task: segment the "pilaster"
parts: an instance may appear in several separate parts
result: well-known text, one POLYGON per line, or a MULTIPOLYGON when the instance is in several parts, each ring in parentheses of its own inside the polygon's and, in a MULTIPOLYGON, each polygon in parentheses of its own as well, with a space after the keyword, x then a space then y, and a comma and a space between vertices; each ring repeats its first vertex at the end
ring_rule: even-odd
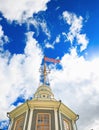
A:
POLYGON ((32 119, 33 113, 33 109, 30 109, 30 113, 28 125, 27 130, 31 130, 32 119))
POLYGON ((25 130, 27 121, 28 111, 27 109, 26 114, 26 116, 25 117, 23 130, 25 130))
POLYGON ((58 123, 58 116, 57 109, 54 109, 55 121, 55 130, 59 130, 59 129, 58 126, 59 128, 58 123))
POLYGON ((59 111, 58 115, 59 113, 59 120, 60 126, 60 130, 62 130, 62 121, 61 112, 59 111))

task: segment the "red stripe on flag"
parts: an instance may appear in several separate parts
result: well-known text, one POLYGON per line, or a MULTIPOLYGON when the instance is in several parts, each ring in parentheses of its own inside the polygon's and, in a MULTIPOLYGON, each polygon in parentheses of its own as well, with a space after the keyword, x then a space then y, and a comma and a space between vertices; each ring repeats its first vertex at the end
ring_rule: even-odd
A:
POLYGON ((57 60, 52 58, 44 57, 44 60, 50 62, 59 63, 60 61, 61 60, 57 60))

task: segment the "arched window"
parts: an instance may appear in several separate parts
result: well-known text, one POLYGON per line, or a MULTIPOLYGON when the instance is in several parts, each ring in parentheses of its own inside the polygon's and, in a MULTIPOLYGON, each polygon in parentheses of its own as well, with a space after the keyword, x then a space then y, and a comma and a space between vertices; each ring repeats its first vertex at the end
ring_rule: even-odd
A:
POLYGON ((65 130, 70 130, 70 126, 68 121, 64 119, 63 121, 64 129, 65 130))
POLYGON ((38 114, 37 115, 36 126, 36 130, 50 130, 50 114, 44 113, 40 113, 38 114))
POLYGON ((15 125, 14 130, 23 130, 24 122, 24 116, 19 116, 21 117, 17 118, 16 122, 15 120, 15 125))

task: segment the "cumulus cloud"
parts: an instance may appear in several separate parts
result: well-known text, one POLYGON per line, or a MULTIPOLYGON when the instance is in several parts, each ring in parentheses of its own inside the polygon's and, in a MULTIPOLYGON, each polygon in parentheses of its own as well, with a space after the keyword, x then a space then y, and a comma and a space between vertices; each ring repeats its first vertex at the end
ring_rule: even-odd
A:
POLYGON ((7 20, 14 21, 14 20, 21 23, 22 22, 28 18, 32 17, 34 13, 38 13, 40 11, 45 11, 47 9, 47 5, 46 4, 50 1, 48 0, 39 0, 41 1, 37 0, 20 0, 22 1, 13 0, 15 1, 11 0, 8 1, 4 0, 0 0, 0 11, 7 20))
POLYGON ((88 44, 88 40, 86 36, 86 34, 82 34, 81 32, 83 25, 83 18, 81 16, 77 17, 77 15, 73 13, 71 13, 67 11, 63 12, 63 18, 70 27, 69 26, 69 31, 66 36, 68 37, 66 37, 68 41, 70 41, 73 46, 73 41, 76 39, 78 45, 81 45, 80 49, 81 51, 85 50, 88 44))
POLYGON ((71 49, 71 53, 69 54, 65 54, 62 58, 61 63, 62 69, 60 70, 52 69, 52 71, 50 77, 52 79, 51 81, 51 85, 56 97, 59 99, 62 99, 63 103, 64 103, 68 106, 78 114, 80 115, 80 119, 76 122, 78 122, 78 129, 81 130, 85 130, 93 128, 95 130, 99 130, 96 128, 99 128, 99 116, 98 112, 99 108, 99 86, 98 88, 99 82, 99 75, 97 72, 99 64, 99 58, 95 59, 91 61, 87 61, 83 58, 85 57, 78 57, 76 51, 76 49, 71 49), (82 123, 83 121, 83 125, 82 123))
POLYGON ((6 113, 6 112, 11 110, 12 109, 16 107, 13 104, 17 99, 20 96, 26 99, 31 96, 34 92, 39 83, 39 70, 42 58, 42 53, 40 47, 39 48, 37 41, 33 38, 33 34, 34 33, 30 32, 26 34, 27 39, 26 44, 26 46, 24 50, 24 54, 14 54, 12 57, 11 55, 9 60, 9 56, 6 55, 8 54, 4 54, 2 58, 1 52, 0 55, 0 82, 1 86, 0 91, 0 104, 2 104, 0 108, 0 121, 5 119, 7 118, 6 113))

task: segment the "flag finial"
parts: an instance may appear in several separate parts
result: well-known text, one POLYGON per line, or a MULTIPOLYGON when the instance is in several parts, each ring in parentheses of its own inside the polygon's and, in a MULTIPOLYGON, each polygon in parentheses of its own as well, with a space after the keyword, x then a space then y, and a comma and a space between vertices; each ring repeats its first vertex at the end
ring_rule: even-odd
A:
POLYGON ((44 85, 48 85, 49 83, 48 78, 47 77, 50 72, 50 70, 47 65, 46 62, 59 63, 60 61, 61 60, 52 59, 54 58, 49 58, 45 56, 44 57, 44 63, 43 67, 40 68, 41 77, 41 81, 43 78, 43 83, 44 85))

